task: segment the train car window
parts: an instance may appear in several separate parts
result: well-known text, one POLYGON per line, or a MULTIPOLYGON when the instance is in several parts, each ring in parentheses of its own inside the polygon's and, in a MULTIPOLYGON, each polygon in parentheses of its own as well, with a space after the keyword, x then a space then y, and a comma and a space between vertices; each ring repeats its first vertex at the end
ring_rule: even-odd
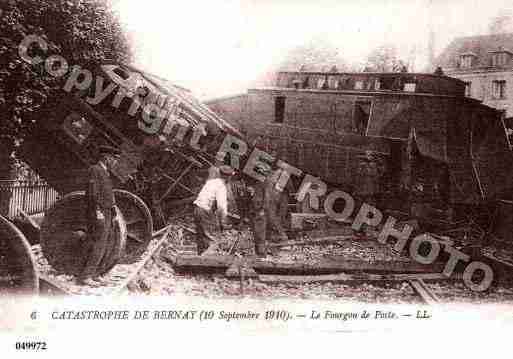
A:
POLYGON ((393 77, 388 76, 384 76, 379 79, 380 85, 380 89, 383 90, 392 90, 394 84, 395 78, 393 77))
POLYGON ((339 81, 337 77, 333 76, 329 76, 328 79, 328 87, 331 89, 337 89, 339 86, 339 81))
POLYGON ((405 83, 404 86, 404 91, 407 92, 415 92, 416 90, 416 84, 414 83, 405 83))
POLYGON ((275 122, 278 123, 282 123, 284 122, 285 108, 285 103, 286 97, 284 96, 279 96, 275 97, 275 122))
POLYGON ((369 101, 356 101, 353 116, 354 132, 360 135, 365 136, 366 132, 368 126, 370 114, 371 102, 369 101))
POLYGON ((306 76, 304 80, 303 79, 302 88, 308 88, 309 86, 309 76, 306 76))

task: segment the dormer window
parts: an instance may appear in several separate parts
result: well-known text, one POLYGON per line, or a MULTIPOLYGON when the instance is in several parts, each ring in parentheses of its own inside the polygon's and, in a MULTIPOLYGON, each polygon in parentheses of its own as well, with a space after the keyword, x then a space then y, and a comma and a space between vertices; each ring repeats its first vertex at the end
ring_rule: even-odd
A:
POLYGON ((494 80, 492 83, 492 92, 493 98, 498 99, 505 99, 506 97, 506 81, 504 80, 494 80))
POLYGON ((462 68, 471 68, 474 64, 476 56, 475 54, 471 53, 465 53, 460 55, 461 67, 462 68))
POLYGON ((512 53, 502 48, 499 48, 499 50, 491 52, 491 66, 494 67, 500 67, 508 65, 511 59, 512 53))

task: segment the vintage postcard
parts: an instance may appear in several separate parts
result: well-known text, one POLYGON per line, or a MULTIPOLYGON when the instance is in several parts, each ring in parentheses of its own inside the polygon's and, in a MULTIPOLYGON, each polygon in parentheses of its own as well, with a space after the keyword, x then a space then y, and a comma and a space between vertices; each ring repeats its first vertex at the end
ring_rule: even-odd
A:
POLYGON ((277 356, 302 357, 355 354, 362 357, 428 355, 427 347, 443 348, 447 355, 505 355, 500 346, 486 344, 491 338, 507 344, 506 334, 513 328, 513 4, 503 0, 371 0, 367 1, 247 0, 1 0, 0 5, 0 339, 0 355, 117 355, 258 356, 267 353, 277 356))

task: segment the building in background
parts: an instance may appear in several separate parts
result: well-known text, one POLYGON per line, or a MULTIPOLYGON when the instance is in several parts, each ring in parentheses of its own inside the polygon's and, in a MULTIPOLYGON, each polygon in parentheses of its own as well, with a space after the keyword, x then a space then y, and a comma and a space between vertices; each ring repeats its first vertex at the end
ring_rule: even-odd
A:
POLYGON ((446 75, 457 78, 465 82, 465 92, 466 96, 481 100, 485 104, 500 110, 504 110, 508 127, 513 129, 513 33, 498 34, 464 37, 456 38, 449 44, 435 61, 434 65, 441 67, 446 75))

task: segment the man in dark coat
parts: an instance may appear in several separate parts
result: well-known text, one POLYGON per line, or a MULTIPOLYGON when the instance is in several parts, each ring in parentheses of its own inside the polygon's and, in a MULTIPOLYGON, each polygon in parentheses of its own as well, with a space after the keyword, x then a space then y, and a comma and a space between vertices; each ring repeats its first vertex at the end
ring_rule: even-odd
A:
POLYGON ((89 175, 88 186, 86 190, 87 210, 86 210, 88 230, 88 240, 91 246, 87 254, 86 263, 82 272, 78 279, 79 283, 94 286, 101 284, 101 280, 97 274, 105 255, 112 229, 112 222, 115 211, 115 201, 112 181, 110 177, 109 172, 114 164, 119 151, 113 147, 105 146, 99 147, 100 157, 99 162, 89 168, 89 175))
POLYGON ((273 234, 273 230, 276 232, 280 241, 287 241, 288 237, 283 227, 282 221, 286 215, 288 202, 288 187, 280 190, 276 186, 276 181, 279 170, 272 171, 261 166, 258 171, 266 177, 263 182, 256 181, 254 185, 254 192, 252 200, 252 225, 255 247, 255 254, 261 258, 266 258, 268 254, 267 244, 273 234))

